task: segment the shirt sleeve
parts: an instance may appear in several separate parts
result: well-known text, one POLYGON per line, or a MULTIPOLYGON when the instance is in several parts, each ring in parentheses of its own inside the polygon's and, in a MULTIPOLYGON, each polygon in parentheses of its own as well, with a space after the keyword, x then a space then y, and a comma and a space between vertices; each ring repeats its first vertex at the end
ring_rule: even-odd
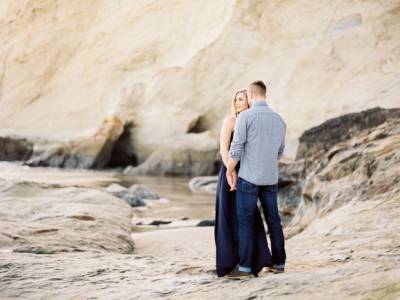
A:
POLYGON ((229 156, 233 159, 237 161, 240 161, 241 156, 244 150, 244 146, 246 142, 247 136, 247 132, 245 115, 240 113, 236 121, 236 127, 234 133, 233 139, 231 144, 229 152, 229 156))
POLYGON ((285 139, 283 139, 278 151, 278 160, 280 159, 284 151, 285 145, 285 139))
POLYGON ((282 157, 285 147, 286 130, 287 126, 284 120, 281 117, 282 123, 283 121, 284 129, 283 138, 280 146, 278 151, 278 155, 277 159, 279 160, 282 157))

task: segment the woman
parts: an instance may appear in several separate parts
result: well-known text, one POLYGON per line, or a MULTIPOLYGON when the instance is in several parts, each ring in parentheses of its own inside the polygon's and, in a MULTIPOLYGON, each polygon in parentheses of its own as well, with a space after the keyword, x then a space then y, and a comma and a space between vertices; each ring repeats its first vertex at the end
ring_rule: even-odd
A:
MULTIPOLYGON (((226 174, 229 156, 229 149, 233 136, 236 117, 243 111, 249 108, 246 89, 242 89, 237 91, 234 95, 231 106, 232 114, 226 118, 223 123, 220 135, 220 151, 222 159, 218 177, 216 197, 215 220, 214 234, 216 247, 216 269, 218 277, 223 277, 235 268, 239 262, 238 247, 238 226, 236 214, 236 190, 231 190, 226 178, 226 174)), ((272 265, 272 261, 267 242, 266 235, 262 219, 257 206, 254 216, 254 239, 252 265, 252 273, 256 276, 264 266, 268 266, 272 265)), ((240 161, 235 169, 238 173, 240 166, 240 161)))

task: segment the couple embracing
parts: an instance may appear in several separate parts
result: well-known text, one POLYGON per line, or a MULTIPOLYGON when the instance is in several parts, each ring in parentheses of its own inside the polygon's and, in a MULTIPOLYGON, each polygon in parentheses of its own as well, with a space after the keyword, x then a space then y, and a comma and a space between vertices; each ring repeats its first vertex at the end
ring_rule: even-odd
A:
POLYGON ((222 158, 218 179, 216 199, 215 224, 214 234, 216 247, 216 270, 219 277, 225 276, 234 279, 238 279, 256 276, 265 267, 270 271, 275 273, 284 272, 286 256, 284 236, 279 213, 277 200, 278 184, 278 161, 282 155, 285 145, 286 124, 282 117, 270 107, 266 100, 266 85, 261 81, 255 81, 246 89, 239 90, 235 93, 232 103, 232 115, 224 120, 220 136, 220 150, 222 158), (268 229, 271 242, 271 253, 269 249, 263 222, 257 203, 259 198, 268 229))

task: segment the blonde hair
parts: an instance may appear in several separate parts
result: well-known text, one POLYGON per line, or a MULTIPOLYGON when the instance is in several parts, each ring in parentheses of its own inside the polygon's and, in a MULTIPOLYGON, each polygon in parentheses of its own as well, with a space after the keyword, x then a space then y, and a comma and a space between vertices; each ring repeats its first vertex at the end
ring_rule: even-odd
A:
POLYGON ((235 103, 236 98, 238 94, 243 93, 245 93, 244 94, 247 100, 247 89, 245 88, 243 88, 238 90, 234 93, 233 98, 231 102, 231 113, 236 117, 238 114, 235 103))

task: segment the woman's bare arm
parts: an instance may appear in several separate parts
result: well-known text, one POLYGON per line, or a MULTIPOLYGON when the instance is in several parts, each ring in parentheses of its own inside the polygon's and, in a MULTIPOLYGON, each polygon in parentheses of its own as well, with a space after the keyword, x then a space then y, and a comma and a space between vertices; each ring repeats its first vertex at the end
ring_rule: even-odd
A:
POLYGON ((227 168, 229 158, 229 154, 228 150, 230 145, 231 134, 235 124, 235 117, 233 116, 229 116, 224 119, 220 134, 220 153, 224 164, 227 168))

